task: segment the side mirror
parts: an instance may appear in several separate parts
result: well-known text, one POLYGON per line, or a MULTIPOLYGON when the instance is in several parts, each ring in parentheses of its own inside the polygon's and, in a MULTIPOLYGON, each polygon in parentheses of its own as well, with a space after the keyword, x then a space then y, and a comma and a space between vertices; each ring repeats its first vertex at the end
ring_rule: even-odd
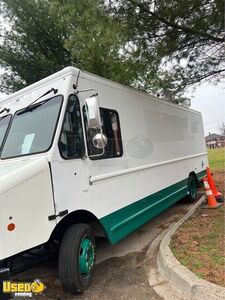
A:
POLYGON ((100 128, 101 126, 101 122, 99 109, 99 105, 98 96, 96 95, 85 99, 86 112, 87 120, 87 127, 90 128, 100 128))
POLYGON ((98 133, 93 137, 92 142, 95 148, 100 149, 104 149, 106 147, 107 143, 107 137, 102 133, 98 133))

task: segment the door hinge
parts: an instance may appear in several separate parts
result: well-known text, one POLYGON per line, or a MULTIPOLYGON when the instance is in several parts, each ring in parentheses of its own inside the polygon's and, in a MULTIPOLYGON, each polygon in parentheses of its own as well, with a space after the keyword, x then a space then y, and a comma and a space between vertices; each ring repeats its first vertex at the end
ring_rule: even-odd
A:
POLYGON ((62 217, 68 214, 68 210, 65 210, 58 213, 60 214, 57 215, 50 215, 48 218, 49 221, 55 220, 57 217, 62 217))

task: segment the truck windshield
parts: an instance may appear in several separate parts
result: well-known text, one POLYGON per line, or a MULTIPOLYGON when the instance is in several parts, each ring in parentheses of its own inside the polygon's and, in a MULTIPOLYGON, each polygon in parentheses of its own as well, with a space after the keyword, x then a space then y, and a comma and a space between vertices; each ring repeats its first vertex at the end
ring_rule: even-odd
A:
POLYGON ((22 110, 15 113, 8 135, 2 149, 1 157, 2 159, 15 157, 27 155, 44 152, 49 150, 53 141, 54 136, 62 102, 63 98, 62 96, 57 96, 41 102, 37 103, 29 108, 29 110, 22 110))
POLYGON ((4 138, 9 124, 11 117, 11 115, 7 115, 0 118, 0 149, 1 149, 4 138))

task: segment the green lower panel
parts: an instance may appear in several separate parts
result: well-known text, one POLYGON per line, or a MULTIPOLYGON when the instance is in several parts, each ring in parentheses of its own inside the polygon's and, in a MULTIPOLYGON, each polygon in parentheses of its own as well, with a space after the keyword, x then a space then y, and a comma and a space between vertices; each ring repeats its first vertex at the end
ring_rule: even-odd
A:
POLYGON ((205 176, 206 176, 206 170, 204 170, 202 171, 197 174, 196 174, 199 181, 205 176))
MULTIPOLYGON (((114 244, 141 226, 160 213, 172 205, 185 196, 186 196, 188 191, 187 186, 188 182, 188 178, 179 182, 160 191, 146 197, 127 206, 104 217, 100 219, 100 220, 106 232, 111 243, 114 244)), ((205 171, 203 171, 199 173, 198 172, 197 177, 199 180, 205 175, 205 171)))

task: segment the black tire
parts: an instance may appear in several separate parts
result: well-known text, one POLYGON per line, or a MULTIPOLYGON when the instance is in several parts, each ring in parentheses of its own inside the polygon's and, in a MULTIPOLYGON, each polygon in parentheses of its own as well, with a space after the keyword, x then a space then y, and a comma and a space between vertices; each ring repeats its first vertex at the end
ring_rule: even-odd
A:
POLYGON ((68 228, 68 230, 66 231, 62 241, 59 253, 59 262, 58 266, 59 272, 59 277, 63 287, 65 290, 73 294, 82 293, 90 286, 92 278, 92 272, 95 260, 95 242, 92 230, 88 224, 75 224, 68 228), (89 270, 88 274, 81 274, 80 262, 83 250, 82 247, 85 239, 85 241, 89 240, 92 244, 91 248, 94 252, 93 264, 89 270))
POLYGON ((186 197, 186 200, 190 203, 195 202, 197 199, 197 191, 198 185, 195 175, 191 174, 190 173, 188 180, 188 193, 186 197))

